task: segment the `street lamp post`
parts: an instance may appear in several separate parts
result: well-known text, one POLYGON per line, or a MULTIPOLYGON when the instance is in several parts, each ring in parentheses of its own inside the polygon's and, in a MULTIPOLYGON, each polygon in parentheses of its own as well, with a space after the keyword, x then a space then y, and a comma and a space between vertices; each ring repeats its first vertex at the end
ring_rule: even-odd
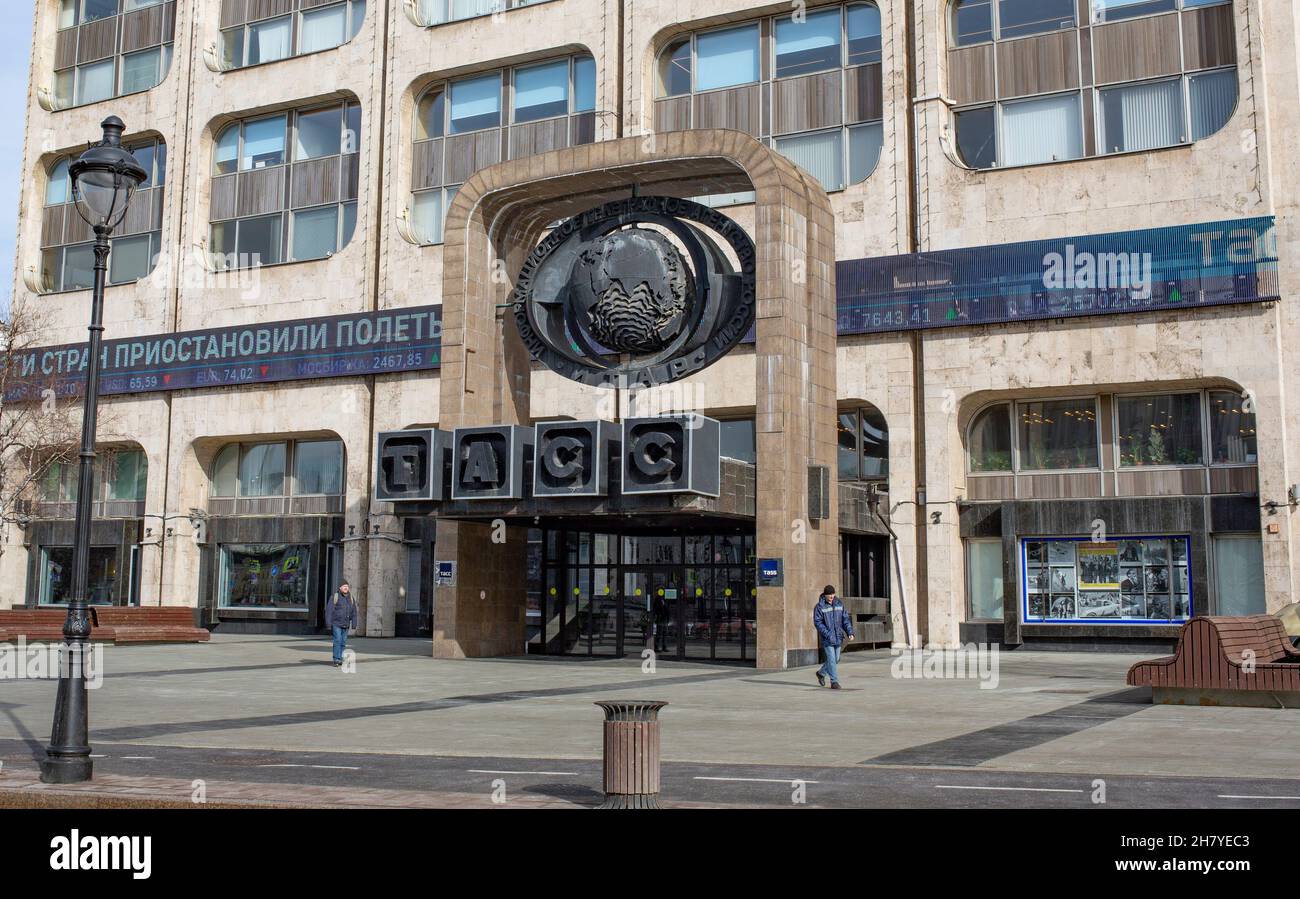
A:
POLYGON ((88 699, 84 668, 91 630, 88 605, 88 578, 94 479, 96 420, 99 383, 104 291, 111 234, 124 218, 134 193, 148 175, 133 155, 120 145, 125 123, 113 115, 102 122, 103 140, 87 149, 69 169, 77 212, 94 231, 94 273, 82 431, 74 535, 72 588, 63 630, 64 646, 51 739, 41 766, 41 780, 48 783, 75 783, 91 779, 93 766, 88 739, 88 699))

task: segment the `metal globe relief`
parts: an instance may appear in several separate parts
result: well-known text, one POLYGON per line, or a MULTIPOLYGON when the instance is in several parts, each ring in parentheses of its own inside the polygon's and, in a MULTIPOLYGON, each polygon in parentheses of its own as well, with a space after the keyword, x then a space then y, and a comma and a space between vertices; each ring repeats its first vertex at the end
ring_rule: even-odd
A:
POLYGON ((90 146, 69 168, 73 196, 79 216, 98 233, 110 233, 119 225, 126 214, 135 191, 148 178, 148 173, 130 152, 122 147, 121 138, 125 128, 123 121, 115 116, 110 116, 101 123, 103 136, 100 142, 90 146))

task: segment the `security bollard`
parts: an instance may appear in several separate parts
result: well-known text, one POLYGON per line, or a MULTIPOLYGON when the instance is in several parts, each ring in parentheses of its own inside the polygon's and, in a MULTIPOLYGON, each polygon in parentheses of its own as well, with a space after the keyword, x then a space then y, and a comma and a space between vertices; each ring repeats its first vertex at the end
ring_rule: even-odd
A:
POLYGON ((657 714, 667 701, 596 701, 605 713, 603 739, 604 749, 603 782, 606 800, 599 808, 659 808, 658 795, 660 788, 660 728, 657 714))

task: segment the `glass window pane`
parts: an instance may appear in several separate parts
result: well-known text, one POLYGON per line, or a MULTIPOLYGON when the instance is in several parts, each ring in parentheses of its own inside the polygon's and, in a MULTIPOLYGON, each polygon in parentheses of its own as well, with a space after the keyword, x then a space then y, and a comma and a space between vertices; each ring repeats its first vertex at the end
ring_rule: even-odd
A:
POLYGON ((1010 472, 1012 468, 1010 414, 1009 405, 998 405, 982 411, 971 426, 969 451, 970 457, 970 471, 975 472, 1010 472))
POLYGON ((238 221, 237 251, 241 267, 255 267, 261 265, 278 264, 281 260, 281 238, 282 216, 278 214, 270 216, 238 221))
POLYGON ((365 0, 352 0, 351 9, 351 27, 349 37, 355 37, 364 23, 366 11, 366 4, 365 0))
POLYGON ((1102 147, 1105 152, 1139 151, 1175 145, 1184 141, 1182 95, 1179 81, 1134 85, 1100 91, 1102 127, 1102 147))
POLYGON ((96 102, 113 97, 115 68, 113 58, 103 61, 82 66, 77 69, 76 103, 80 105, 96 102))
POLYGON ((1118 397, 1118 440, 1121 466, 1202 464, 1200 402, 1199 394, 1118 397))
POLYGON ((74 246, 70 246, 65 249, 63 264, 63 277, 62 290, 82 289, 92 287, 94 282, 93 263, 93 249, 91 243, 74 246))
POLYGON ((129 148, 132 154, 148 174, 145 181, 141 183, 139 190, 152 187, 154 183, 154 166, 155 152, 158 145, 150 143, 141 146, 129 148))
POLYGON ((417 139, 429 139, 443 136, 445 108, 445 95, 443 91, 439 90, 434 92, 428 92, 422 97, 417 110, 417 139))
POLYGON ((221 67, 228 70, 242 67, 245 63, 244 55, 245 39, 245 28, 242 26, 222 33, 222 48, 221 67))
POLYGON ((236 248, 237 221, 212 224, 210 231, 209 254, 212 264, 219 270, 225 270, 231 268, 238 267, 238 261, 235 257, 236 248))
POLYGON ((1209 423, 1212 464, 1257 463, 1256 415, 1251 411, 1246 411, 1244 398, 1236 393, 1225 391, 1210 391, 1209 396, 1209 423))
POLYGON ((414 194, 412 210, 412 224, 416 237, 421 243, 433 244, 442 242, 442 230, 443 216, 441 191, 437 189, 414 194))
POLYGON ((56 205, 68 202, 70 193, 69 170, 69 159, 63 158, 50 169, 47 179, 45 205, 56 205))
POLYGON ((450 89, 451 97, 450 130, 452 134, 462 133, 500 126, 501 83, 499 73, 453 82, 450 89))
POLYGON ((1003 620, 1003 556, 1001 540, 970 540, 968 544, 968 584, 970 604, 969 614, 970 620, 1003 620))
MULTIPOLYGON (((72 585, 73 547, 43 547, 42 556, 44 561, 39 602, 43 604, 62 604, 69 601, 72 585)), ((116 591, 118 550, 114 547, 91 547, 89 555, 88 590, 90 603, 96 605, 113 604, 116 591)))
POLYGON ((326 494, 337 495, 342 493, 343 475, 343 450, 341 441, 336 440, 306 441, 295 444, 295 494, 326 494))
POLYGON ((843 481, 858 480, 860 476, 858 437, 858 417, 856 412, 839 413, 837 431, 837 444, 838 478, 843 481))
POLYGON ((457 20, 492 14, 496 11, 505 9, 506 0, 451 0, 451 19, 457 20))
POLYGON ((118 11, 118 0, 83 0, 81 23, 83 24, 116 15, 118 11))
POLYGON ((236 171, 240 127, 237 123, 226 127, 218 136, 214 148, 214 174, 228 174, 236 171))
POLYGON ((658 68, 660 96, 675 96, 689 93, 691 89, 691 42, 689 38, 682 38, 668 45, 660 55, 658 68))
POLYGON ((167 148, 165 143, 160 142, 152 146, 154 149, 154 159, 155 163, 154 170, 153 179, 149 186, 162 185, 166 183, 167 155, 167 148))
POLYGON ((870 4, 856 4, 848 7, 846 13, 846 25, 848 45, 847 65, 851 66, 869 63, 881 63, 881 22, 878 8, 870 4))
POLYGON ((883 143, 883 129, 880 123, 853 126, 849 130, 849 184, 856 184, 866 180, 875 169, 878 163, 883 143))
POLYGON ((297 115, 295 159, 299 161, 327 156, 338 155, 340 151, 342 127, 342 106, 305 113, 297 115))
POLYGON ((301 28, 299 39, 299 53, 307 53, 336 47, 344 43, 347 24, 347 8, 346 3, 325 8, 309 10, 302 13, 301 28))
POLYGON ((996 166, 995 113, 993 106, 956 112, 955 116, 956 137, 958 153, 966 165, 979 170, 996 166))
POLYGON ((283 114, 274 117, 247 122, 244 126, 244 138, 240 169, 247 170, 282 164, 285 160, 285 140, 286 118, 283 114))
POLYGON ((596 87, 596 75, 594 58, 587 56, 574 58, 574 95, 573 112, 591 111, 595 109, 596 87))
POLYGON ((75 70, 69 69, 55 74, 55 96, 56 108, 62 109, 72 105, 74 94, 75 70))
POLYGON ((1019 435, 1020 470, 1053 470, 1098 467, 1098 455, 1095 404, 1092 399, 1029 401, 1017 403, 1019 435))
POLYGON ((698 68, 695 89, 700 91, 733 86, 757 81, 759 77, 759 33, 758 24, 699 34, 696 39, 698 68))
POLYGON ((569 110, 568 95, 569 64, 567 59, 535 66, 520 68, 515 71, 513 121, 523 122, 566 114, 569 110))
POLYGON ((247 446, 243 448, 239 466, 239 495, 244 497, 273 496, 283 495, 286 455, 286 445, 282 443, 268 443, 247 446))
POLYGON ((144 502, 147 483, 147 458, 141 450, 119 451, 111 458, 111 468, 108 486, 107 500, 144 502))
POLYGON ((130 11, 160 4, 164 0, 124 0, 123 5, 123 11, 130 11))
POLYGON ((440 24, 448 20, 447 6, 449 0, 419 0, 420 20, 427 25, 440 24))
POLYGON ((992 40, 992 7, 991 0, 956 0, 953 5, 952 20, 952 40, 954 45, 959 47, 992 40))
POLYGON ((354 236, 357 216, 357 202, 353 202, 342 205, 342 211, 343 215, 342 230, 339 246, 340 250, 348 245, 354 236))
POLYGON ((342 149, 343 154, 353 154, 359 152, 361 132, 361 108, 359 104, 349 104, 346 109, 344 125, 342 149))
POLYGON ((212 484, 212 495, 219 497, 232 497, 236 495, 239 448, 238 444, 229 444, 220 450, 214 460, 212 484))
POLYGON ((842 64, 840 47, 841 31, 841 15, 838 7, 806 14, 803 22, 797 21, 792 17, 783 16, 775 20, 776 70, 775 74, 778 78, 799 75, 838 67, 842 64))
POLYGON ((774 148, 814 176, 827 191, 842 189, 845 185, 843 167, 842 131, 838 130, 831 132, 826 132, 776 139, 774 148))
POLYGON ((1212 135, 1224 127, 1236 108, 1238 92, 1236 70, 1228 70, 1195 75, 1189 78, 1189 86, 1192 132, 1192 140, 1199 140, 1212 135))
POLYGON ((1072 27, 1075 21, 1075 0, 999 0, 999 38, 1005 39, 1059 30, 1072 27))
POLYGON ((62 279, 63 247, 52 248, 42 251, 42 260, 41 283, 46 291, 57 291, 62 290, 62 279))
POLYGON ((721 455, 727 457, 750 463, 756 463, 755 423, 753 419, 721 421, 720 438, 721 455))
POLYGON ((110 266, 109 277, 110 283, 117 284, 134 281, 147 275, 152 267, 151 235, 144 234, 135 236, 115 238, 112 242, 109 261, 110 266))
POLYGON ((1170 11, 1176 7, 1176 0, 1093 0, 1094 21, 1100 22, 1113 21, 1145 15, 1170 11))
POLYGON ((306 608, 308 577, 311 567, 311 547, 305 544, 299 545, 271 544, 247 545, 228 544, 221 546, 221 572, 219 604, 223 607, 306 608))
POLYGON ((888 429, 884 416, 875 406, 869 405, 860 410, 862 458, 862 477, 867 478, 884 478, 888 476, 888 452, 889 448, 888 429))
POLYGON ((76 24, 77 12, 77 0, 60 0, 60 7, 57 27, 60 29, 71 27, 76 24))
POLYGON ((250 26, 248 36, 248 65, 269 62, 286 58, 290 55, 291 23, 290 17, 283 17, 278 19, 257 23, 250 26))
POLYGON ((337 250, 338 228, 338 206, 331 206, 322 208, 294 212, 292 260, 321 259, 333 254, 337 250))
POLYGON ((1077 93, 1005 104, 1002 111, 1003 149, 1002 157, 1006 166, 1023 165, 1079 158, 1083 153, 1079 98, 1077 93))
POLYGON ((147 90, 157 85, 161 79, 161 59, 160 48, 154 48, 138 52, 127 54, 122 57, 121 94, 128 94, 147 90))
POLYGON ((1218 615, 1233 616, 1266 614, 1263 568, 1262 547, 1260 537, 1218 537, 1213 540, 1218 615))

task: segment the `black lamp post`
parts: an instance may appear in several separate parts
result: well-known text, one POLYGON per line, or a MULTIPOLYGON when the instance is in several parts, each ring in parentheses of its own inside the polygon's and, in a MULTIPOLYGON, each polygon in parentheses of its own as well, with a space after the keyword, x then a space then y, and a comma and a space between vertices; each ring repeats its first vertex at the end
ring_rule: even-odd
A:
POLYGON ((97 400, 99 386, 103 301, 111 234, 124 218, 135 191, 148 175, 133 155, 120 145, 125 123, 113 115, 102 122, 103 140, 87 149, 69 169, 77 212, 94 229, 94 273, 83 418, 74 536, 72 589, 63 631, 64 646, 51 740, 41 767, 41 780, 48 783, 73 783, 89 780, 93 774, 88 737, 88 700, 84 669, 91 628, 88 607, 88 577, 93 499, 97 400))

